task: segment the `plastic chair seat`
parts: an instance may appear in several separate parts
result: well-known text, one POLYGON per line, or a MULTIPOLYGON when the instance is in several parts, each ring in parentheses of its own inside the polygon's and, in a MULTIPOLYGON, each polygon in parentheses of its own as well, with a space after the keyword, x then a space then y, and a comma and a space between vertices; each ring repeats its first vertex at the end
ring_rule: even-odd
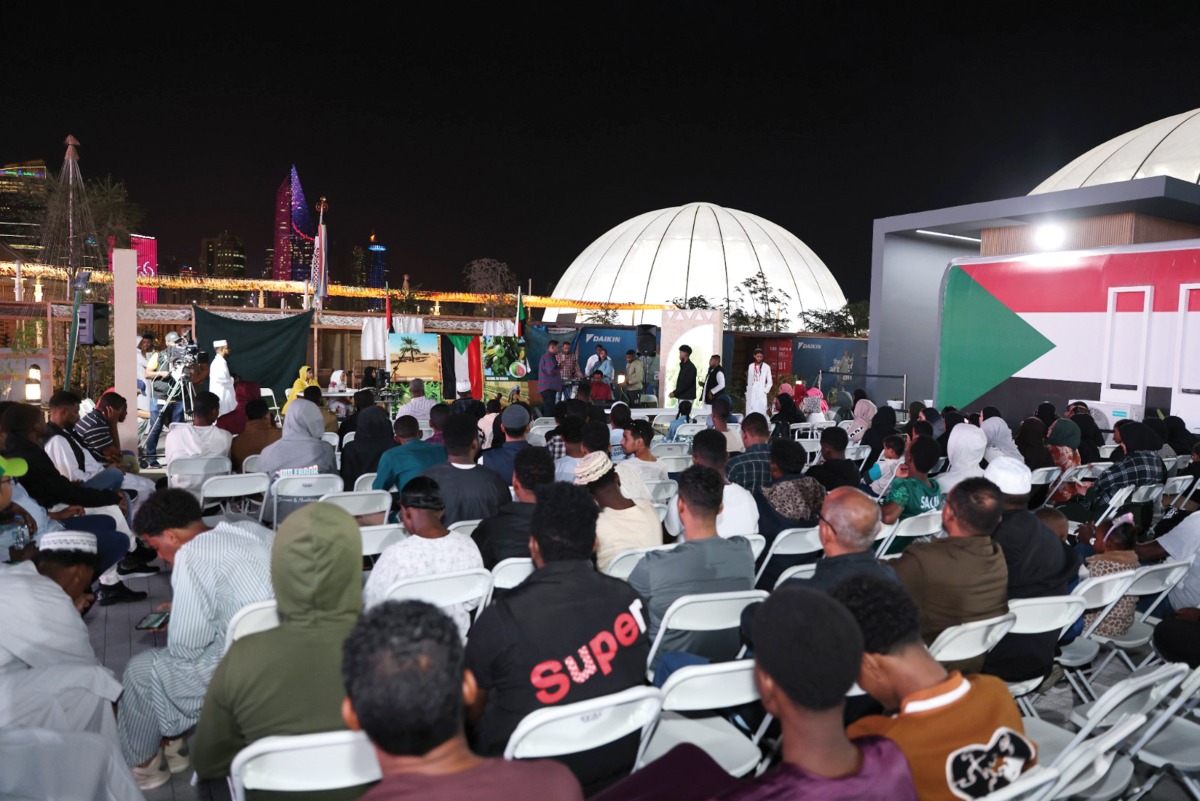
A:
POLYGON ((732 776, 745 776, 753 770, 762 758, 761 750, 743 733, 722 717, 689 718, 676 712, 666 711, 660 713, 658 724, 646 748, 643 763, 652 762, 665 754, 677 745, 690 743, 700 748, 732 776))
POLYGON ((1160 769, 1169 765, 1188 773, 1200 771, 1200 724, 1184 718, 1174 718, 1145 745, 1137 754, 1138 760, 1152 767, 1160 769))
POLYGON ((1108 637, 1096 634, 1091 635, 1093 639, 1102 644, 1111 644, 1122 649, 1130 649, 1145 646, 1150 642, 1153 634, 1153 627, 1144 622, 1135 622, 1124 635, 1117 637, 1108 637))
MULTIPOLYGON (((1074 733, 1037 718, 1024 717, 1022 721, 1026 736, 1037 745, 1037 759, 1039 764, 1051 765, 1073 739, 1074 733)), ((1102 780, 1086 788, 1079 796, 1100 801, 1107 801, 1121 796, 1128 787, 1133 775, 1134 767, 1133 763, 1128 757, 1118 756, 1102 780)))
POLYGON ((1017 698, 1033 692, 1039 687, 1044 679, 1042 677, 1016 682, 1007 682, 1007 687, 1013 698, 1017 698))
POLYGON ((1100 652, 1100 646, 1097 641, 1079 637, 1067 645, 1061 647, 1059 656, 1055 659, 1061 666, 1074 668, 1083 666, 1092 662, 1100 652))

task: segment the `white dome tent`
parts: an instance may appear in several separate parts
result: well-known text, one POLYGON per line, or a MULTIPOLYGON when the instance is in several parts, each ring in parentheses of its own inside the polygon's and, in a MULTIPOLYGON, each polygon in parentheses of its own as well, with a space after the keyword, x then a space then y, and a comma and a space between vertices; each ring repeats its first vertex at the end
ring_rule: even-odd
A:
POLYGON ((1165 175, 1192 183, 1200 183, 1200 108, 1162 119, 1116 137, 1081 155, 1038 185, 1030 195, 1165 175))
MULTIPOLYGON (((838 310, 847 302, 839 285, 821 259, 797 237, 776 224, 752 214, 707 203, 691 203, 683 206, 648 212, 620 224, 597 239, 576 258, 554 288, 553 297, 606 303, 634 303, 665 304, 674 299, 703 295, 714 305, 725 305, 727 298, 737 299, 736 288, 747 279, 762 273, 771 286, 787 293, 786 315, 793 321, 802 310, 838 310)), ((661 324, 661 311, 655 310, 617 312, 621 324, 661 324)), ((543 319, 552 320, 560 313, 576 312, 571 308, 548 308, 543 319)))

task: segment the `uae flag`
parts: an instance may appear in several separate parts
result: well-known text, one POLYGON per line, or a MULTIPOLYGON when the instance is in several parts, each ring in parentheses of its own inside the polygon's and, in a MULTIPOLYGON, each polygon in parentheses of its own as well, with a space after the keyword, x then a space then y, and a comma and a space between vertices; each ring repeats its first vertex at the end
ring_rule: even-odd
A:
POLYGON ((1177 408, 1190 407, 1200 396, 1200 249, 1156 246, 1050 253, 982 260, 953 261, 943 282, 937 386, 937 404, 968 408, 991 404, 1027 415, 1040 400, 1058 401, 1066 397, 1177 408))
POLYGON ((443 355, 443 378, 444 382, 443 397, 452 399, 457 395, 456 382, 465 378, 470 380, 472 398, 483 399, 483 379, 481 337, 473 335, 442 335, 443 355))

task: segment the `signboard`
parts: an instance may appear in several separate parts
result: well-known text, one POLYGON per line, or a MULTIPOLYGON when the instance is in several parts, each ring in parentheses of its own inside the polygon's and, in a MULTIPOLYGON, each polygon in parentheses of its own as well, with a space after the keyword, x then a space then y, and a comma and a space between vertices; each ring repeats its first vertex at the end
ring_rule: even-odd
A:
POLYGON ((855 389, 864 387, 866 367, 867 339, 800 336, 795 338, 792 365, 792 372, 810 388, 816 386, 819 375, 821 379, 821 388, 827 400, 836 400, 837 391, 851 392, 855 389))
MULTIPOLYGON (((756 340, 754 344, 764 350, 764 360, 771 368, 772 376, 777 383, 784 376, 793 373, 793 340, 789 338, 779 338, 756 340)), ((749 358, 753 360, 753 348, 750 349, 749 358)))

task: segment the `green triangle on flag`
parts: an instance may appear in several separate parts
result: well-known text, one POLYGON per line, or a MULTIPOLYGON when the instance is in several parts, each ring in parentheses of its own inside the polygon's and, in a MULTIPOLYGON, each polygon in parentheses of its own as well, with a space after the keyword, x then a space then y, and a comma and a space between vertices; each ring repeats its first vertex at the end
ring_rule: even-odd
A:
POLYGON ((943 293, 937 395, 938 405, 964 408, 1023 368, 1053 349, 1056 345, 1000 301, 959 266, 951 266, 943 293))

